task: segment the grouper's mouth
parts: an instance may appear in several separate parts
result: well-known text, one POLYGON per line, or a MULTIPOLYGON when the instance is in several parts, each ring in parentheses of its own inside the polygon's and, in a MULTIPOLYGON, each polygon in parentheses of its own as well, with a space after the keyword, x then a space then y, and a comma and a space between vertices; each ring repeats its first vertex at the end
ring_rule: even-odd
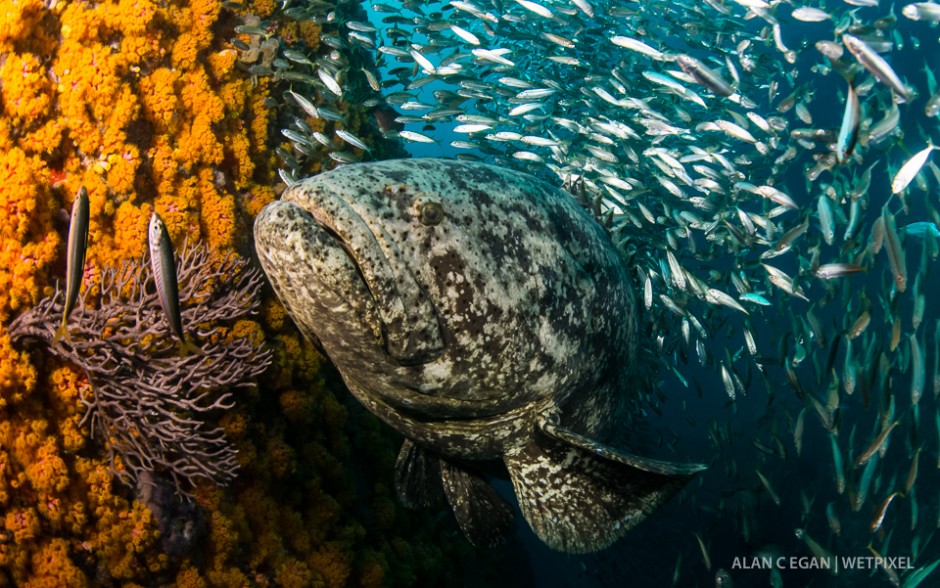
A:
POLYGON ((428 295, 405 264, 395 242, 376 221, 369 222, 370 215, 309 182, 286 189, 280 201, 268 205, 254 222, 260 260, 273 285, 298 326, 335 361, 350 389, 361 402, 388 420, 394 415, 415 422, 485 418, 503 411, 501 405, 451 396, 446 390, 417 388, 415 371, 446 360, 447 329, 428 295))
POLYGON ((440 322, 432 301, 404 262, 396 242, 361 204, 348 202, 330 191, 307 185, 299 185, 283 193, 282 200, 292 202, 307 212, 319 226, 347 256, 368 290, 381 324, 381 333, 387 354, 402 365, 412 365, 431 361, 444 351, 444 339, 440 322))

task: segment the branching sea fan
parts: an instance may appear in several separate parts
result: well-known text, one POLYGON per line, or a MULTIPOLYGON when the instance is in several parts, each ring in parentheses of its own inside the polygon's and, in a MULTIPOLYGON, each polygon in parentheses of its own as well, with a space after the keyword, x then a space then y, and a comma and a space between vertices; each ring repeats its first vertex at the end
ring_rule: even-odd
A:
POLYGON ((258 308, 257 294, 262 282, 261 274, 235 253, 220 255, 203 246, 185 249, 178 262, 181 313, 187 336, 202 352, 182 355, 179 340, 173 336, 158 299, 150 266, 146 259, 129 262, 118 268, 106 268, 85 291, 82 303, 69 315, 67 339, 52 341, 63 310, 64 295, 60 289, 14 321, 10 330, 14 341, 42 341, 53 355, 85 370, 91 389, 82 399, 88 409, 82 421, 88 424, 94 437, 105 443, 114 474, 132 487, 144 479, 169 477, 180 494, 186 494, 200 480, 222 485, 232 480, 237 472, 236 452, 216 423, 220 413, 234 406, 233 391, 254 386, 254 379, 269 365, 271 353, 261 348, 261 335, 243 335, 235 325, 258 308))

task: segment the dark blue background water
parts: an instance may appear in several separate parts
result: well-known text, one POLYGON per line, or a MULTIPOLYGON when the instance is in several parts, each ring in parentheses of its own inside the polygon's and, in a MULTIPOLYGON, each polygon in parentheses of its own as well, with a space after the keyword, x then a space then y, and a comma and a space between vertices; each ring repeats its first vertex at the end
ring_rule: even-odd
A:
MULTIPOLYGON (((696 477, 680 495, 651 516, 612 548, 589 557, 553 553, 538 541, 518 514, 514 538, 501 548, 516 565, 519 576, 507 579, 506 586, 670 586, 678 567, 678 586, 712 586, 717 568, 730 571, 735 586, 768 586, 768 570, 732 570, 734 560, 766 552, 787 556, 813 555, 794 530, 800 528, 838 556, 869 556, 869 541, 889 555, 911 555, 915 535, 922 546, 914 565, 921 566, 940 558, 940 542, 930 541, 939 523, 938 434, 934 421, 937 409, 930 373, 936 351, 932 342, 938 316, 934 296, 940 285, 931 259, 921 280, 928 297, 926 317, 918 332, 927 342, 928 389, 919 407, 919 429, 909 411, 910 370, 898 369, 905 362, 903 353, 890 356, 896 367, 885 381, 898 400, 897 413, 902 423, 894 433, 862 512, 852 513, 845 498, 836 492, 831 443, 812 407, 806 409, 802 456, 796 456, 791 426, 806 402, 797 398, 781 366, 768 362, 765 380, 754 369, 747 395, 730 402, 714 364, 703 368, 694 360, 670 359, 690 386, 686 387, 671 373, 662 373, 665 400, 630 426, 643 428, 647 451, 659 457, 707 462, 711 469, 696 477), (889 537, 876 537, 867 530, 875 507, 891 490, 904 485, 913 448, 922 447, 915 494, 919 509, 916 529, 911 532, 912 498, 898 498, 889 510, 885 525, 889 537), (834 501, 842 526, 841 537, 832 534, 825 516, 826 504, 834 501), (776 436, 785 448, 786 458, 770 457, 755 447, 755 441, 773 449, 776 436), (783 503, 775 505, 757 478, 758 469, 770 480, 783 503), (694 534, 702 536, 711 558, 711 570, 707 569, 694 534), (708 428, 730 432, 730 438, 716 445, 708 428), (742 533, 743 519, 749 519, 750 537, 746 540, 742 533)), ((890 180, 897 168, 929 138, 940 143, 936 118, 929 120, 922 114, 928 96, 924 65, 940 73, 939 29, 899 17, 896 29, 905 43, 887 56, 900 75, 921 93, 911 104, 901 106, 903 141, 890 140, 864 153, 864 164, 852 164, 855 175, 876 160, 869 196, 870 219, 890 196, 890 180), (910 40, 915 36, 922 42, 918 50, 910 40)), ((784 306, 753 310, 750 321, 763 355, 775 355, 778 349, 789 355, 806 329, 794 329, 810 307, 824 327, 825 345, 804 339, 809 357, 795 370, 804 389, 824 403, 831 377, 818 382, 812 361, 825 362, 833 341, 844 329, 848 309, 839 297, 823 305, 827 284, 811 281, 801 283, 813 305, 794 298, 784 306)), ((811 45, 818 39, 831 38, 832 23, 804 24, 782 16, 785 44, 800 51, 797 63, 783 69, 797 74, 796 83, 805 84, 815 99, 807 104, 817 127, 839 128, 846 83, 834 74, 822 77, 809 69, 823 60, 811 45)), ((875 390, 867 405, 860 392, 842 397, 839 445, 847 463, 850 449, 857 455, 880 429, 875 390)), ((871 329, 887 342, 891 324, 884 322, 890 279, 885 252, 881 252, 867 275, 846 278, 853 296, 864 291, 873 305, 871 329)), ((831 576, 823 570, 782 570, 784 586, 889 586, 887 576, 880 569, 831 576)), ((803 152, 777 180, 802 207, 814 211, 821 184, 832 181, 827 172, 812 186, 805 181, 804 170, 813 160, 803 152)), ((452 148, 447 143, 468 138, 448 131, 454 124, 437 122, 431 132, 419 124, 405 127, 437 138, 437 144, 407 144, 413 157, 451 157, 467 151, 452 148)), ((927 172, 928 193, 912 188, 906 213, 895 207, 899 226, 931 218, 930 211, 937 206, 937 182, 927 172)), ((904 243, 910 277, 908 291, 897 299, 904 326, 901 348, 907 345, 913 297, 911 287, 921 261, 922 240, 907 238, 904 243)), ((715 331, 707 346, 713 356, 741 349, 742 318, 726 308, 728 328, 715 331)), ((776 113, 772 107, 794 87, 780 78, 781 90, 773 105, 767 103, 766 90, 749 92, 764 117, 776 113)), ((860 20, 870 22, 889 11, 890 2, 878 9, 861 8, 860 20)), ((823 259, 838 258, 844 221, 837 228, 836 245, 823 248, 823 259)), ((796 257, 773 259, 772 264, 791 272, 796 269, 796 257)), ((841 378, 845 342, 836 349, 835 369, 841 378)), ((425 87, 416 99, 430 103, 434 84, 425 87)), ((513 495, 509 482, 496 480, 495 485, 506 496, 513 495)), ((756 19, 740 24, 756 33, 764 23, 756 19)), ((842 13, 851 8, 840 2, 829 2, 831 10, 842 13)), ((870 115, 876 104, 863 96, 863 110, 870 115)), ((922 585, 940 586, 940 575, 922 585)), ((371 13, 372 22, 379 25, 382 14, 371 13)), ((849 463, 847 477, 859 476, 849 463)))

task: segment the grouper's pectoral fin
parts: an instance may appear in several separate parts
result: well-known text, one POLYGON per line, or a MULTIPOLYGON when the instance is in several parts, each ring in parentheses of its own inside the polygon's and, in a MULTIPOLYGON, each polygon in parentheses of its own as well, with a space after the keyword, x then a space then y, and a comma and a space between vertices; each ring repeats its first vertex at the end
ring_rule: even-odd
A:
POLYGON ((503 542, 511 529, 513 516, 512 507, 496 493, 483 476, 441 458, 440 463, 441 479, 446 497, 451 506, 459 526, 466 537, 472 544, 482 547, 493 547, 503 542))
POLYGON ((394 478, 395 487, 400 501, 405 507, 414 509, 431 506, 443 496, 441 485, 441 475, 438 456, 415 444, 410 439, 405 439, 397 459, 394 478))
POLYGON ((654 509, 673 495, 703 466, 695 464, 675 464, 629 455, 552 424, 544 422, 526 445, 504 456, 523 514, 539 538, 551 548, 568 553, 587 553, 605 548, 621 537, 654 509))
POLYGON ((512 507, 496 493, 483 476, 460 465, 450 462, 406 439, 398 455, 395 473, 395 485, 400 501, 408 508, 430 507, 444 495, 454 512, 458 525, 469 541, 477 546, 492 547, 504 541, 511 527, 513 516, 512 507))

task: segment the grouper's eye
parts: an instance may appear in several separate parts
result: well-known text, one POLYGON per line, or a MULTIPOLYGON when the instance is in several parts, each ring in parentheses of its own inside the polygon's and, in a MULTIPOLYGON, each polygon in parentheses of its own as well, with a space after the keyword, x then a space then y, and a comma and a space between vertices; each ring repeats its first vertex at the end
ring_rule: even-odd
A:
POLYGON ((444 219, 444 211, 441 203, 434 201, 429 201, 420 205, 419 214, 419 219, 422 224, 426 226, 433 226, 438 224, 444 219))

